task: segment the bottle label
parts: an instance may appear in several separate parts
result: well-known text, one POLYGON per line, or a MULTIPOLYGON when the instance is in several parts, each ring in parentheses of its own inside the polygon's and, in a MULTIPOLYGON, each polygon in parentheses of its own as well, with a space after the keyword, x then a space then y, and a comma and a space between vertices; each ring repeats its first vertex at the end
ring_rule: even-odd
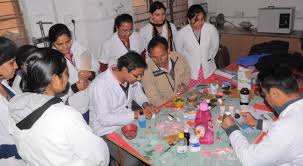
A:
POLYGON ((246 95, 240 94, 240 99, 241 103, 249 103, 249 95, 246 95))
POLYGON ((187 146, 186 145, 184 146, 177 146, 177 153, 186 153, 187 151, 187 146))
POLYGON ((190 146, 193 147, 200 147, 200 143, 198 142, 196 143, 191 143, 190 146))

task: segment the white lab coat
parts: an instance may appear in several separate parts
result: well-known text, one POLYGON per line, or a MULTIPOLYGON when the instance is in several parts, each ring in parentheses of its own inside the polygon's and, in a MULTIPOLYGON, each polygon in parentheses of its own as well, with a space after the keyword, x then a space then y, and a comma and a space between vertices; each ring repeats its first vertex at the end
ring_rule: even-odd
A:
POLYGON ((88 49, 81 46, 78 42, 74 41, 73 41, 71 49, 71 51, 73 54, 73 55, 75 62, 75 66, 73 66, 66 58, 68 67, 69 75, 69 82, 72 83, 72 84, 77 82, 78 80, 78 73, 81 69, 82 56, 91 56, 91 71, 94 71, 97 75, 99 68, 99 64, 97 60, 94 55, 90 54, 82 54, 88 51, 88 49))
MULTIPOLYGON (((146 25, 141 28, 139 32, 140 32, 140 35, 143 41, 144 47, 147 50, 148 45, 153 36, 153 26, 149 23, 146 24, 146 25)), ((162 31, 161 36, 167 39, 168 39, 168 33, 167 24, 164 24, 166 25, 162 27, 162 31)), ((175 41, 175 35, 176 37, 177 31, 176 26, 172 23, 170 23, 171 28, 173 37, 173 45, 175 41)))
MULTIPOLYGON (((116 31, 111 38, 107 40, 102 44, 101 49, 99 55, 99 62, 106 64, 112 65, 113 64, 117 64, 117 62, 118 58, 122 56, 128 52, 128 50, 124 45, 118 35, 116 31)), ((129 38, 130 46, 130 50, 135 51, 140 54, 143 50, 144 49, 140 36, 137 32, 133 32, 129 38)))
POLYGON ((218 50, 219 46, 219 39, 218 32, 214 26, 206 22, 205 22, 201 29, 200 44, 198 42, 190 25, 187 25, 177 32, 175 43, 176 43, 176 50, 185 56, 191 68, 192 75, 191 79, 197 80, 198 78, 200 66, 202 63, 202 67, 204 75, 204 79, 205 79, 212 75, 216 69, 215 61, 214 59, 218 50))
POLYGON ((16 75, 13 82, 12 87, 12 88, 16 93, 17 94, 23 93, 22 92, 20 85, 22 78, 19 74, 16 74, 16 75))
POLYGON ((98 75, 98 76, 92 83, 89 88, 90 104, 89 111, 89 123, 93 130, 98 136, 102 136, 112 132, 121 127, 133 121, 134 119, 134 113, 131 109, 132 100, 136 101, 141 107, 144 102, 148 102, 148 98, 146 96, 143 92, 141 83, 137 82, 133 84, 129 85, 128 97, 126 97, 125 93, 120 86, 120 84, 113 74, 111 68, 108 68, 106 71, 98 75))
MULTIPOLYGON (((80 56, 90 56, 91 62, 91 71, 94 71, 96 75, 97 74, 99 69, 99 64, 97 60, 94 55, 90 54, 85 54, 88 50, 89 49, 85 48, 75 41, 73 41, 71 49, 75 62, 75 66, 68 60, 66 59, 68 71, 69 73, 69 81, 70 85, 75 84, 79 79, 78 74, 81 69, 81 63, 84 59, 80 56)), ((69 105, 71 106, 82 113, 82 114, 88 111, 88 103, 89 105, 86 89, 82 91, 75 93, 70 88, 67 96, 62 97, 63 100, 68 100, 69 105)))
POLYGON ((267 136, 258 144, 254 144, 250 145, 247 140, 242 134, 239 130, 232 132, 229 137, 231 144, 237 155, 239 159, 243 164, 245 166, 271 166, 275 165, 292 166, 303 166, 303 134, 302 130, 303 114, 303 98, 289 105, 280 115, 278 120, 274 122, 270 123, 267 121, 263 121, 262 130, 267 131, 267 136))
POLYGON ((36 106, 31 104, 38 102, 36 99, 39 95, 34 99, 29 96, 26 100, 26 104, 23 100, 30 93, 23 93, 11 99, 10 104, 10 109, 12 120, 10 121, 12 133, 16 140, 16 144, 20 155, 30 166, 51 166, 55 165, 74 166, 107 166, 109 162, 109 151, 107 145, 102 138, 98 137, 92 133, 91 128, 86 123, 79 112, 69 106, 67 106, 62 103, 55 104, 48 108, 44 113, 35 123, 30 129, 21 130, 14 125, 24 118, 24 115, 29 114, 28 109, 36 106))
MULTIPOLYGON (((15 144, 15 142, 13 139, 12 135, 9 134, 9 121, 8 119, 10 118, 9 113, 8 106, 8 102, 6 98, 1 95, 0 96, 0 144, 15 144)), ((0 165, 3 166, 25 166, 25 162, 24 164, 23 160, 18 160, 14 158, 16 157, 10 157, 12 158, 4 159, 0 159, 0 165)), ((5 86, 11 90, 13 90, 7 85, 6 81, 2 81, 3 86, 5 86)))
MULTIPOLYGON (((139 32, 143 42, 144 49, 146 49, 146 61, 149 62, 151 61, 151 59, 148 55, 148 45, 150 41, 153 37, 153 26, 149 23, 146 24, 146 25, 141 28, 139 32)), ((173 37, 173 48, 175 51, 175 39, 177 32, 176 26, 172 23, 170 23, 171 28, 173 37)), ((168 33, 167 24, 164 24, 166 25, 162 27, 162 31, 161 36, 167 39, 168 39, 168 33)))

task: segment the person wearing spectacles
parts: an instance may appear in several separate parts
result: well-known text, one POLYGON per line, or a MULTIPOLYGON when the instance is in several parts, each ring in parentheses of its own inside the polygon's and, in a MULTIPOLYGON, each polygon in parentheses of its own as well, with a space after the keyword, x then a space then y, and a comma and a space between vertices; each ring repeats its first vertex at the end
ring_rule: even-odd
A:
MULTIPOLYGON (((151 118, 152 114, 159 112, 159 109, 152 105, 144 93, 140 81, 147 66, 142 56, 133 51, 129 51, 129 52, 117 59, 117 67, 110 67, 104 72, 99 74, 91 84, 89 90, 90 108, 89 106, 90 114, 90 124, 95 134, 104 138, 108 144, 111 156, 114 160, 119 162, 118 146, 114 144, 106 139, 105 135, 106 135, 121 128, 121 127, 130 123, 139 117, 141 111, 143 111, 148 120, 151 118), (141 108, 141 110, 134 110, 131 109, 133 99, 141 108)), ((125 151, 122 152, 124 163, 126 165, 134 166, 136 165, 140 165, 140 161, 125 151)))

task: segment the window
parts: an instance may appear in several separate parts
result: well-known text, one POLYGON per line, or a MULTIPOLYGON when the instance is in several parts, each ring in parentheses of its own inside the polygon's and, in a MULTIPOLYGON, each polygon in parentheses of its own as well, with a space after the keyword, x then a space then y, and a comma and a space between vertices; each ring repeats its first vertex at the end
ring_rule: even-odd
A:
POLYGON ((0 0, 0 36, 3 36, 15 41, 18 46, 28 43, 28 41, 26 33, 22 15, 19 4, 17 0, 0 0))

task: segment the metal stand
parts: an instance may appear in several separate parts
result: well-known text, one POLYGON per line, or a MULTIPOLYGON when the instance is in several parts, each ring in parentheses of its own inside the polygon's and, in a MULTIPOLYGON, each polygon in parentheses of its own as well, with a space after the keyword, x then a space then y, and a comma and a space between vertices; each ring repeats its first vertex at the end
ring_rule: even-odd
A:
POLYGON ((43 26, 45 24, 54 24, 51 22, 42 22, 42 20, 39 21, 35 24, 38 24, 40 29, 41 35, 42 37, 41 38, 37 38, 33 37, 33 44, 37 46, 38 44, 43 43, 44 43, 44 46, 47 47, 49 46, 48 37, 45 36, 45 34, 43 26))

